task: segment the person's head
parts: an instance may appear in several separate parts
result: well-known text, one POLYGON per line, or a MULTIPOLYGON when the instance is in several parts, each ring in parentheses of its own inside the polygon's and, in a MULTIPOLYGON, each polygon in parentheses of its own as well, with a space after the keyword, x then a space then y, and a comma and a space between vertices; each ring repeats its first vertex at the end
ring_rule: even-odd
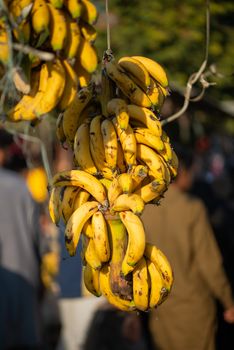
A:
POLYGON ((193 183, 193 177, 194 179, 193 171, 194 159, 194 155, 191 149, 187 148, 185 146, 180 145, 175 147, 175 151, 177 155, 179 162, 179 164, 178 173, 174 183, 180 190, 184 191, 188 191, 191 187, 193 183))
POLYGON ((13 141, 13 136, 5 130, 1 128, 0 129, 0 167, 4 166, 7 160, 8 156, 8 151, 10 146, 12 145, 13 141))

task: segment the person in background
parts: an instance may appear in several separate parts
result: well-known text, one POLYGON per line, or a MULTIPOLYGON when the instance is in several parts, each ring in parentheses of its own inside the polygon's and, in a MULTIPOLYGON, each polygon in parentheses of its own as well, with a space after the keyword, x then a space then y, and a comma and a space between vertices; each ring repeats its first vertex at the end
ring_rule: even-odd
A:
POLYGON ((0 224, 0 283, 1 287, 0 294, 0 346, 2 350, 19 349, 40 349, 41 345, 41 330, 40 307, 41 294, 40 265, 41 258, 40 253, 40 240, 38 207, 31 197, 24 180, 20 175, 15 172, 4 169, 9 159, 9 148, 13 141, 12 136, 3 129, 0 129, 0 224))
POLYGON ((174 282, 171 293, 165 302, 149 314, 149 325, 156 349, 165 350, 215 350, 216 318, 216 299, 222 304, 224 310, 223 315, 226 322, 234 323, 234 302, 230 285, 223 268, 221 256, 203 204, 200 200, 186 193, 191 187, 193 180, 193 158, 191 153, 178 148, 175 150, 179 159, 178 176, 170 186, 159 206, 147 204, 142 217, 144 223, 147 241, 157 246, 164 252, 171 264, 174 272, 174 282))

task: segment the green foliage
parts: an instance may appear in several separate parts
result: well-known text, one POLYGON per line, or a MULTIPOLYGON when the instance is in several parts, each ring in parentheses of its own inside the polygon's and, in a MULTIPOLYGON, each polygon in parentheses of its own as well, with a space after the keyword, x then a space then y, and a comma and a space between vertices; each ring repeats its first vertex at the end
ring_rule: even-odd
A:
MULTIPOLYGON (((109 10, 111 14, 117 18, 116 24, 111 27, 111 47, 116 57, 117 58, 124 55, 144 55, 152 58, 163 64, 168 72, 169 80, 184 85, 191 74, 199 69, 200 65, 204 58, 205 46, 206 0, 143 0, 109 0, 109 10)), ((234 60, 234 47, 233 43, 234 31, 233 12, 234 14, 234 2, 230 0, 216 0, 211 2, 211 32, 209 52, 209 64, 215 64, 219 73, 225 76, 221 78, 215 76, 215 80, 218 84, 216 88, 210 89, 208 93, 216 97, 222 96, 222 98, 231 98, 231 88, 233 84, 234 60)), ((98 29, 100 34, 97 43, 98 49, 101 57, 106 47, 106 31, 98 29)), ((101 11, 105 12, 104 3, 106 2, 102 0, 97 0, 96 4, 101 11)))

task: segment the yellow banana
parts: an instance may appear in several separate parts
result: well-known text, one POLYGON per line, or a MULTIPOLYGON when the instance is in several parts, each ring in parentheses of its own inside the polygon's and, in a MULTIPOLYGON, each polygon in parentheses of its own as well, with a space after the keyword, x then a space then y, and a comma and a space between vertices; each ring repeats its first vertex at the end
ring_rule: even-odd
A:
POLYGON ((84 39, 90 42, 91 44, 95 42, 97 36, 97 32, 95 28, 93 26, 86 22, 82 20, 80 20, 79 23, 80 30, 84 39))
POLYGON ((53 7, 57 9, 58 9, 62 8, 63 4, 63 0, 48 0, 53 7))
POLYGON ((80 39, 80 43, 78 48, 77 55, 75 56, 79 57, 80 63, 83 68, 89 73, 91 74, 92 73, 97 69, 98 62, 98 58, 96 50, 89 42, 82 37, 80 39))
POLYGON ((177 175, 178 168, 179 164, 178 158, 174 150, 172 148, 172 157, 171 159, 167 164, 171 174, 172 179, 174 179, 177 175))
POLYGON ((82 8, 81 18, 86 22, 92 25, 96 23, 98 17, 98 13, 97 9, 93 3, 91 1, 87 0, 81 0, 82 8))
POLYGON ((163 153, 165 150, 164 144, 160 137, 159 136, 155 136, 148 128, 139 128, 139 127, 134 129, 135 137, 137 142, 148 146, 155 150, 159 153, 163 155, 163 153))
POLYGON ((98 174, 98 171, 94 163, 90 153, 89 140, 89 125, 85 123, 84 123, 79 126, 79 127, 75 135, 74 144, 74 152, 77 163, 80 168, 85 171, 91 174, 96 175, 98 174))
POLYGON ((71 104, 75 97, 77 92, 78 80, 78 78, 74 70, 70 64, 67 60, 63 60, 63 64, 65 71, 65 86, 60 100, 58 106, 61 110, 65 110, 71 104))
POLYGON ((172 158, 172 148, 170 143, 165 141, 163 141, 164 145, 164 149, 161 153, 160 151, 160 154, 165 161, 167 162, 171 162, 172 158))
POLYGON ((81 65, 80 62, 79 57, 76 57, 76 60, 74 64, 74 69, 76 73, 78 78, 79 86, 81 88, 88 87, 89 83, 90 85, 91 77, 92 77, 90 73, 85 70, 81 65))
POLYGON ((49 10, 47 4, 45 0, 35 0, 32 7, 31 16, 32 27, 34 31, 38 34, 49 28, 50 16, 49 10))
POLYGON ((173 276, 173 272, 170 264, 168 260, 161 250, 156 247, 156 246, 149 243, 146 243, 144 255, 158 267, 161 273, 164 282, 165 288, 166 286, 168 293, 171 289, 173 284, 174 277, 173 276))
POLYGON ((144 179, 148 174, 148 167, 147 167, 143 165, 136 165, 138 166, 134 166, 131 171, 131 175, 133 180, 133 190, 135 190, 139 184, 141 184, 144 179))
POLYGON ((85 190, 81 189, 80 188, 79 192, 78 192, 74 202, 73 209, 74 210, 78 209, 79 207, 88 201, 90 197, 90 193, 85 190))
POLYGON ((160 121, 152 111, 146 108, 141 107, 131 104, 132 105, 128 105, 128 111, 130 119, 130 120, 133 119, 139 121, 152 131, 153 134, 157 136, 161 136, 162 134, 162 129, 160 121))
POLYGON ((120 218, 127 230, 128 234, 128 244, 126 253, 122 263, 122 271, 124 275, 126 275, 133 270, 138 261, 142 258, 145 248, 145 233, 142 221, 139 217, 130 211, 125 211, 119 213, 120 218))
POLYGON ((147 107, 151 107, 151 102, 143 90, 140 89, 127 75, 121 68, 119 65, 118 65, 113 61, 105 63, 105 68, 109 77, 115 82, 118 87, 123 93, 124 95, 130 99, 131 103, 133 103, 139 106, 147 107))
POLYGON ((73 213, 67 223, 65 231, 65 242, 67 250, 70 256, 74 256, 76 252, 76 250, 79 240, 82 229, 85 223, 98 209, 98 202, 94 201, 90 201, 85 203, 73 212, 73 213))
POLYGON ((82 231, 82 233, 88 237, 88 238, 92 238, 93 240, 93 235, 92 226, 91 219, 89 219, 84 225, 82 231))
POLYGON ((143 200, 146 203, 148 203, 154 200, 157 203, 162 196, 165 191, 167 190, 167 186, 164 180, 156 180, 156 179, 141 187, 134 192, 134 193, 139 195, 143 200))
POLYGON ((122 187, 121 187, 117 178, 115 177, 112 181, 109 188, 108 189, 107 193, 108 199, 110 206, 112 206, 114 202, 119 195, 123 193, 122 187))
POLYGON ((149 58, 144 57, 140 56, 133 56, 133 58, 141 62, 146 68, 151 76, 160 84, 165 88, 168 86, 168 79, 165 71, 161 65, 155 61, 149 58))
POLYGON ((106 222, 103 214, 99 211, 92 215, 92 222, 93 240, 96 252, 101 262, 108 262, 110 258, 110 248, 108 234, 106 222))
POLYGON ((147 165, 151 172, 151 173, 155 178, 164 180, 164 173, 165 169, 164 169, 161 157, 152 149, 149 147, 143 144, 138 143, 137 146, 137 159, 143 162, 147 165))
POLYGON ((121 298, 113 293, 111 289, 110 282, 110 267, 107 265, 105 265, 101 268, 100 273, 100 288, 103 296, 105 296, 109 303, 119 309, 123 311, 125 311, 130 312, 136 310, 135 305, 133 301, 126 300, 121 298))
POLYGON ((58 225, 60 218, 60 212, 59 208, 60 194, 62 190, 62 187, 53 187, 50 194, 49 203, 49 212, 52 222, 56 225, 58 225))
POLYGON ((64 14, 63 11, 56 8, 52 5, 48 3, 48 6, 50 14, 50 43, 53 50, 54 51, 58 51, 63 49, 67 35, 67 32, 66 19, 64 14))
POLYGON ((114 125, 113 125, 111 121, 107 119, 105 119, 101 124, 101 131, 103 139, 104 148, 106 161, 109 167, 114 171, 116 170, 117 162, 117 147, 118 149, 117 140, 117 136, 114 125))
POLYGON ((52 184, 57 187, 66 186, 76 186, 80 187, 84 189, 92 195, 97 201, 103 205, 103 207, 107 207, 107 203, 106 192, 104 187, 101 183, 100 181, 90 174, 85 172, 81 170, 71 170, 69 171, 65 171, 58 173, 53 177, 52 184))
POLYGON ((118 98, 113 98, 115 99, 110 100, 107 105, 107 111, 109 115, 115 115, 121 129, 126 130, 128 126, 129 120, 129 116, 127 112, 127 106, 126 102, 122 99, 118 98))
POLYGON ((65 6, 73 19, 75 19, 80 18, 82 11, 82 5, 80 0, 65 0, 64 3, 65 6))
POLYGON ((64 48, 64 56, 69 59, 72 59, 76 56, 79 45, 80 44, 81 36, 80 30, 78 25, 76 21, 71 19, 68 14, 67 16, 66 14, 67 30, 67 36, 64 48))
POLYGON ((134 269, 132 274, 133 278, 133 299, 137 309, 142 311, 146 311, 148 309, 149 303, 149 296, 150 292, 149 283, 148 270, 146 261, 144 257, 142 257, 139 261, 134 269))
POLYGON ((118 212, 122 211, 131 210, 134 214, 139 216, 140 215, 143 213, 144 207, 144 202, 142 198, 138 195, 134 193, 135 194, 128 194, 130 195, 124 194, 122 194, 118 196, 113 205, 111 208, 111 211, 118 211, 118 212))
POLYGON ((73 207, 77 193, 79 189, 76 187, 70 186, 66 186, 62 192, 61 190, 60 197, 61 215, 62 217, 65 224, 69 219, 73 212, 73 207))
POLYGON ((140 62, 132 57, 121 57, 123 58, 119 59, 118 63, 120 66, 122 68, 131 76, 138 86, 139 85, 145 91, 147 92, 150 86, 150 77, 148 72, 144 65, 140 62))
POLYGON ((158 87, 157 83, 152 79, 150 81, 150 86, 148 90, 147 94, 152 104, 156 110, 159 110, 161 108, 164 101, 164 96, 161 91, 158 87))
POLYGON ((79 124, 79 120, 82 112, 88 104, 92 97, 92 93, 90 89, 81 89, 77 94, 72 102, 69 107, 65 110, 63 120, 63 125, 64 133, 68 142, 70 146, 73 146, 74 138, 79 124))
POLYGON ((149 306, 150 309, 154 308, 160 303, 161 299, 165 297, 165 295, 167 292, 162 279, 161 274, 159 270, 155 264, 151 261, 147 259, 147 266, 149 274, 150 284, 149 306))
POLYGON ((2 64, 7 64, 9 61, 10 56, 10 52, 9 41, 7 32, 6 28, 6 24, 3 18, 0 18, 0 48, 1 46, 0 53, 0 62, 4 63, 2 64))
POLYGON ((137 145, 135 136, 133 130, 129 124, 126 130, 122 130, 119 125, 116 118, 114 118, 113 121, 115 127, 122 147, 125 161, 130 170, 132 166, 136 164, 136 155, 137 145))
POLYGON ((96 269, 100 269, 102 265, 102 263, 98 256, 93 239, 94 238, 89 238, 85 235, 82 234, 82 246, 85 262, 91 267, 96 270, 96 269))
POLYGON ((99 276, 100 272, 98 270, 94 270, 92 267, 87 264, 84 268, 83 273, 84 278, 84 282, 85 286, 90 293, 98 297, 100 297, 102 293, 101 293, 100 289, 99 276))
POLYGON ((133 179, 131 173, 123 173, 119 175, 118 178, 119 185, 120 185, 124 194, 130 194, 133 190, 133 179))

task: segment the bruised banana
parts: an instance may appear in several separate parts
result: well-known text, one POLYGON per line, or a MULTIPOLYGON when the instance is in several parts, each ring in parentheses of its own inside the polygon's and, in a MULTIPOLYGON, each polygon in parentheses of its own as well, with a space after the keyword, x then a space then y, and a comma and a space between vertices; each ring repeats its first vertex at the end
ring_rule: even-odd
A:
POLYGON ((66 248, 70 256, 74 256, 76 253, 76 251, 82 229, 85 223, 98 209, 98 202, 94 201, 89 201, 91 202, 87 202, 74 211, 67 223, 65 231, 65 242, 66 248))
POLYGON ((110 207, 111 206, 112 206, 115 201, 119 195, 123 193, 123 190, 119 183, 118 178, 115 177, 111 183, 108 189, 107 194, 108 199, 110 207))
POLYGON ((109 115, 115 115, 118 123, 119 123, 120 129, 126 130, 128 126, 129 120, 129 116, 127 112, 127 106, 126 102, 122 99, 118 98, 113 98, 115 99, 110 100, 107 105, 107 111, 109 115))
POLYGON ((108 262, 110 258, 110 248, 108 234, 106 222, 103 214, 99 211, 92 216, 92 223, 93 239, 95 250, 101 262, 108 262))
POLYGON ((101 124, 101 131, 103 139, 104 148, 105 154, 105 158, 109 168, 114 172, 116 170, 117 162, 117 147, 118 149, 117 142, 117 136, 114 125, 113 125, 111 121, 107 119, 105 119, 101 124))
POLYGON ((164 287, 164 283, 162 279, 161 274, 159 270, 155 264, 151 261, 147 259, 147 265, 149 274, 150 284, 151 288, 150 286, 149 304, 149 308, 154 308, 161 302, 162 298, 165 298, 165 294, 167 294, 166 288, 164 287))
POLYGON ((133 186, 132 190, 134 190, 141 184, 144 179, 148 174, 148 167, 143 165, 137 165, 133 167, 130 174, 131 174, 133 182, 133 186))
POLYGON ((61 190, 60 197, 60 205, 61 215, 64 222, 65 223, 68 221, 73 212, 73 206, 75 201, 76 195, 77 197, 78 188, 76 187, 70 186, 66 186, 62 192, 61 190))
POLYGON ((144 207, 144 202, 142 198, 139 195, 135 194, 123 194, 118 196, 110 210, 114 212, 116 211, 120 212, 121 211, 131 210, 134 214, 139 216, 140 215, 143 213, 144 207))
POLYGON ((142 107, 131 104, 129 105, 128 106, 128 111, 130 119, 136 120, 143 124, 152 131, 153 134, 160 137, 162 134, 162 128, 161 124, 159 120, 153 112, 147 108, 142 107))
POLYGON ((147 184, 143 186, 142 186, 134 192, 134 193, 138 195, 142 198, 145 203, 150 203, 148 202, 154 201, 158 202, 161 198, 166 190, 167 190, 167 186, 165 180, 160 180, 154 179, 154 180, 147 184))

